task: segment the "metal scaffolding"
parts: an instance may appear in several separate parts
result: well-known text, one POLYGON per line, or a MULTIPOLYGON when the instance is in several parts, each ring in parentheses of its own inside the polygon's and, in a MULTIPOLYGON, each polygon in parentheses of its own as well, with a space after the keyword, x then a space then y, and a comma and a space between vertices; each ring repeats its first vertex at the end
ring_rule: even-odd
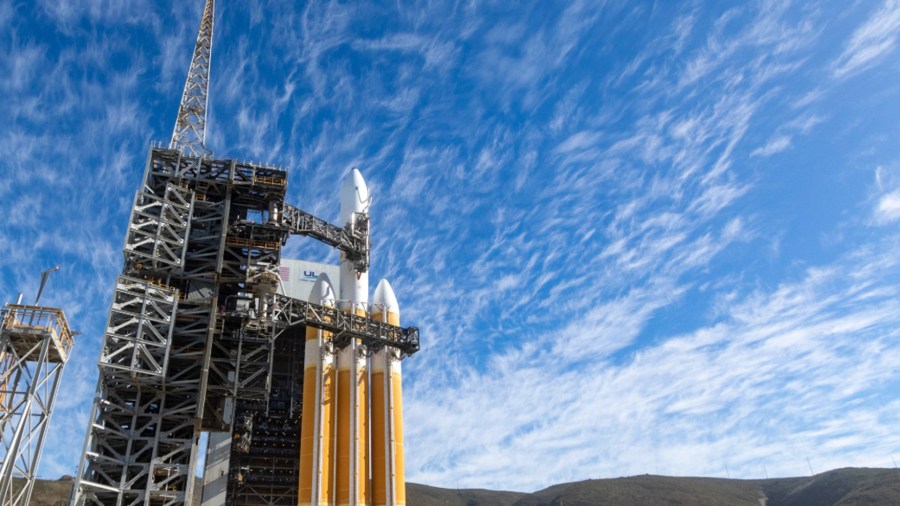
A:
POLYGON ((372 348, 395 347, 405 356, 418 350, 418 329, 393 326, 276 294, 281 249, 290 235, 306 235, 339 249, 360 273, 369 266, 369 215, 358 213, 347 227, 339 227, 285 203, 287 171, 273 167, 212 157, 204 142, 215 1, 206 0, 199 32, 171 140, 167 147, 151 146, 140 190, 136 194, 124 245, 124 266, 117 280, 99 360, 99 379, 71 505, 182 505, 193 501, 201 431, 209 433, 210 449, 219 453, 214 504, 297 505, 298 470, 305 326, 317 327, 333 332, 335 350, 355 339, 372 348))
POLYGON ((0 312, 0 444, 3 452, 0 470, 0 504, 8 506, 29 504, 51 413, 54 405, 62 373, 74 343, 73 336, 62 310, 54 308, 8 304, 0 312))
POLYGON ((200 432, 237 434, 234 419, 256 423, 249 452, 234 451, 229 470, 229 504, 254 504, 260 497, 281 498, 271 504, 296 503, 297 429, 302 412, 298 396, 302 387, 303 327, 312 326, 332 332, 335 349, 357 338, 374 350, 388 345, 407 355, 418 350, 418 328, 402 328, 277 294, 277 273, 282 245, 291 234, 312 236, 368 264, 368 229, 345 230, 285 204, 287 173, 281 169, 235 161, 186 156, 180 151, 153 146, 147 161, 143 184, 136 196, 125 243, 123 272, 117 281, 99 362, 100 376, 83 457, 72 498, 73 504, 186 504, 192 498, 200 432))

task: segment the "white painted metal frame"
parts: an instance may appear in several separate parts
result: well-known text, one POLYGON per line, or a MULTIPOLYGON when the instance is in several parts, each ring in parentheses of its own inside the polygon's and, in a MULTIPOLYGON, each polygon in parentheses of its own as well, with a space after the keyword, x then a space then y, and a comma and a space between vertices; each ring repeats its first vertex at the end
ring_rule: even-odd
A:
POLYGON ((63 371, 73 344, 72 334, 61 310, 49 308, 8 304, 3 309, 0 324, 0 449, 3 453, 0 468, 0 503, 4 506, 25 506, 29 504, 47 430, 63 371))

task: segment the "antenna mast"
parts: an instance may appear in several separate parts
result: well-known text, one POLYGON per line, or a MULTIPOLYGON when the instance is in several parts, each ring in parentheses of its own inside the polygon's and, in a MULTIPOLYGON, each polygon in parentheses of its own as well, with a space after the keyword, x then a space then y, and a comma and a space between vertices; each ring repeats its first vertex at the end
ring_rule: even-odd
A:
POLYGON ((177 149, 189 156, 200 157, 212 156, 211 152, 205 145, 206 121, 214 14, 214 0, 206 0, 205 6, 196 43, 186 81, 170 145, 170 149, 177 149))

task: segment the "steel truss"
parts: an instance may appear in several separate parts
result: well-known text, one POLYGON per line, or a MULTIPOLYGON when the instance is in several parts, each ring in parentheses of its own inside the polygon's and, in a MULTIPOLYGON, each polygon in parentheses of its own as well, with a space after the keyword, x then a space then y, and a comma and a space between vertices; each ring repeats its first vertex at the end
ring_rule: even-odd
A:
POLYGON ((373 353, 386 346, 399 350, 403 356, 413 355, 419 348, 419 332, 417 327, 402 328, 374 320, 367 315, 361 316, 342 312, 336 308, 319 305, 281 295, 275 296, 277 310, 273 322, 276 327, 283 329, 299 325, 310 326, 331 332, 331 341, 337 349, 348 345, 353 338, 358 339, 373 353))
POLYGON ((306 212, 289 205, 284 205, 283 218, 277 222, 292 233, 310 236, 345 253, 347 259, 351 261, 358 272, 367 272, 369 264, 369 229, 368 216, 364 214, 358 214, 355 219, 344 227, 338 227, 329 223, 306 212))
POLYGON ((0 470, 0 502, 5 506, 29 505, 49 421, 63 370, 73 346, 73 334, 61 309, 7 304, 0 314, 0 446, 3 452, 0 470))
MULTIPOLYGON (((75 504, 157 505, 182 504, 192 499, 200 431, 231 433, 233 416, 270 418, 298 426, 301 407, 281 398, 289 391, 298 399, 302 380, 303 346, 278 344, 292 334, 286 330, 307 324, 335 331, 337 347, 357 336, 375 347, 396 346, 406 355, 418 349, 418 330, 393 328, 275 295, 281 248, 290 234, 307 235, 339 249, 362 273, 369 265, 368 215, 358 214, 347 227, 338 227, 284 202, 288 174, 282 169, 230 160, 213 159, 204 143, 215 1, 206 0, 203 16, 169 148, 151 147, 141 188, 136 194, 125 240, 123 273, 118 279, 98 365, 100 372, 95 402, 71 502, 75 504), (290 359, 273 360, 279 345, 290 359), (281 371, 285 363, 299 364, 298 370, 281 371)), ((281 466, 270 481, 254 470, 247 485, 290 503, 296 494, 296 481, 285 477, 296 474, 296 459, 266 461, 281 466)), ((236 458, 230 469, 239 477, 242 458, 236 458)), ((287 437, 274 445, 285 448, 297 442, 287 437)), ((265 441, 253 451, 275 450, 265 441)), ((234 504, 237 497, 250 497, 237 491, 229 495, 234 504)))
POLYGON ((142 188, 136 195, 124 247, 124 267, 116 286, 99 362, 100 378, 71 504, 160 505, 186 504, 192 499, 200 431, 233 433, 235 416, 254 421, 254 442, 246 454, 233 453, 229 474, 229 504, 252 504, 262 496, 279 498, 277 504, 296 503, 297 467, 301 405, 304 325, 331 331, 337 349, 356 337, 373 349, 390 345, 406 356, 418 350, 418 328, 401 328, 276 294, 281 247, 291 234, 311 236, 344 251, 346 255, 368 266, 368 218, 364 215, 357 216, 355 229, 337 227, 284 203, 287 175, 285 170, 235 161, 186 156, 178 150, 153 147, 147 160, 142 188))
POLYGON ((118 278, 98 365, 100 374, 81 462, 71 498, 71 504, 174 505, 192 502, 200 431, 209 431, 213 447, 225 453, 221 467, 227 468, 226 495, 219 486, 213 501, 224 495, 229 504, 296 504, 304 343, 303 325, 316 326, 334 332, 336 348, 357 337, 374 348, 392 346, 409 355, 418 349, 418 329, 402 329, 276 295, 281 248, 290 234, 307 235, 337 248, 363 273, 369 266, 368 215, 358 213, 347 227, 338 227, 284 202, 288 175, 283 169, 214 158, 204 144, 214 18, 214 0, 206 0, 200 28, 169 148, 151 147, 141 188, 136 194, 125 241, 123 274, 118 278))
POLYGON ((187 77, 171 141, 170 147, 184 151, 193 156, 208 156, 212 153, 205 147, 206 119, 208 100, 208 89, 210 73, 211 54, 214 20, 214 0, 206 0, 199 31, 187 77))

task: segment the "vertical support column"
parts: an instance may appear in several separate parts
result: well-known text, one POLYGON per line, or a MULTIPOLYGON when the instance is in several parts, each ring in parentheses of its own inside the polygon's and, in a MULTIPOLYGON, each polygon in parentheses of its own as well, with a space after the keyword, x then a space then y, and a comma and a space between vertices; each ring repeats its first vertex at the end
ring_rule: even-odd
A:
MULTIPOLYGON (((219 321, 218 312, 221 282, 212 285, 209 301, 209 314, 205 331, 206 338, 198 381, 197 404, 194 413, 193 429, 194 433, 193 446, 188 466, 191 471, 195 470, 199 449, 199 436, 207 408, 212 408, 208 394, 211 357, 215 339, 222 339, 221 329, 216 325, 219 321)), ((223 270, 224 256, 227 231, 227 224, 231 209, 233 188, 228 185, 221 203, 221 221, 217 229, 218 235, 208 236, 203 240, 216 243, 214 260, 209 266, 215 277, 220 278, 223 270)), ((226 467, 226 476, 231 465, 230 450, 230 445, 219 449, 222 453, 228 455, 226 467)), ((228 164, 229 181, 234 181, 234 162, 228 164)), ((194 481, 192 478, 186 490, 192 498, 194 481)), ((233 409, 231 413, 225 413, 226 418, 233 417, 233 409)), ((232 419, 224 420, 226 425, 231 425, 232 419)), ((227 477, 225 486, 227 489, 229 476, 227 477)), ((202 500, 205 493, 205 489, 201 494, 202 500)), ((208 7, 213 2, 207 2, 208 7)))
POLYGON ((201 501, 201 506, 220 506, 226 504, 228 477, 232 439, 231 434, 227 432, 211 432, 209 435, 204 476, 204 482, 201 501))

